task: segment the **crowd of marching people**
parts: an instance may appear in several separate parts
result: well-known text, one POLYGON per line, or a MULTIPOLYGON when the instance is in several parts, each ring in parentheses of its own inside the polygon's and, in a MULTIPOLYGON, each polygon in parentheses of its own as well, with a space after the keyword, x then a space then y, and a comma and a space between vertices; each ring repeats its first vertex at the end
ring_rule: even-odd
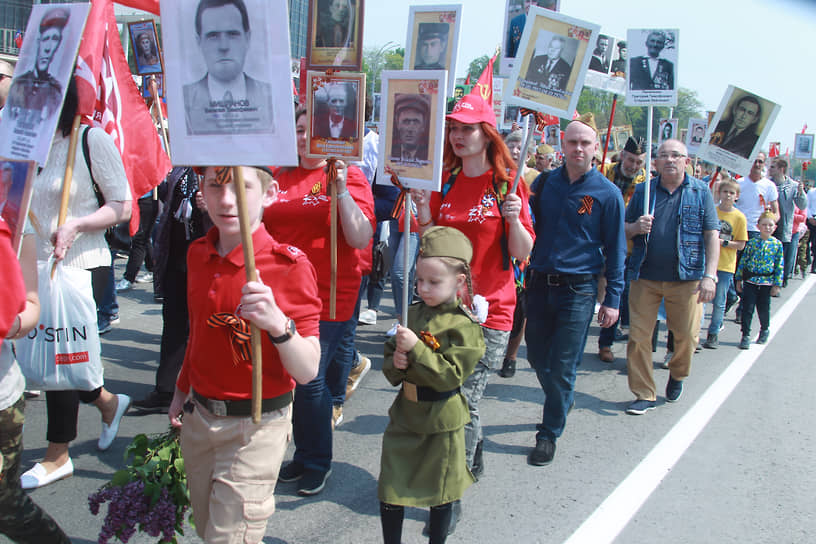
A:
POLYGON ((520 131, 500 134, 491 103, 477 91, 463 97, 447 117, 441 192, 413 190, 410 234, 404 233, 397 189, 375 179, 377 133, 366 133, 365 161, 358 165, 307 156, 307 110, 296 110, 298 167, 174 168, 155 194, 137 195, 142 221, 133 240, 124 277, 112 284, 112 255, 103 231, 129 218, 132 199, 119 155, 109 136, 99 129, 82 129, 87 145, 77 145, 70 219, 59 227, 55 214, 77 94, 70 88, 48 162, 33 181, 36 195, 19 262, 10 251, 8 230, 0 222, 0 267, 10 294, 2 300, 0 370, 3 477, 0 483, 0 532, 26 542, 69 542, 62 530, 22 491, 49 485, 74 473, 68 445, 76 438, 79 401, 96 406, 102 421, 98 450, 109 449, 128 410, 165 413, 180 433, 197 533, 208 542, 220 542, 238 534, 247 542, 260 542, 273 511, 275 482, 297 482, 298 495, 317 495, 331 482, 334 427, 342 423, 343 406, 371 367, 371 358, 355 347, 356 326, 375 323, 389 270, 397 318, 384 343, 383 373, 398 388, 383 438, 378 494, 384 542, 400 543, 405 506, 431 508, 426 530, 431 542, 444 542, 462 511, 460 499, 485 470, 480 401, 493 374, 514 376, 520 344, 526 339, 527 357, 546 396, 527 460, 532 467, 551 464, 574 402, 576 376, 593 319, 601 328, 597 355, 605 364, 616 361, 615 343, 625 346, 628 382, 634 399, 625 412, 640 416, 658 405, 653 363, 659 320, 665 320, 670 334, 665 400, 679 402, 695 350, 722 348, 718 336, 732 307, 741 329, 740 350, 751 347, 754 310, 759 322, 758 344, 768 342, 771 301, 795 274, 816 273, 816 190, 789 178, 787 159, 759 153, 748 176, 736 179, 724 171, 706 171, 676 138, 664 141, 653 158, 654 172, 645 172, 646 143, 633 137, 609 163, 602 163, 594 115, 585 114, 565 125, 561 157, 547 144, 524 150, 520 131), (104 312, 111 287, 123 294, 137 281, 151 281, 164 319, 154 389, 146 398, 134 400, 106 389, 46 391, 48 449, 33 467, 20 467, 25 385, 11 346, 38 323, 36 261, 51 257, 91 272, 101 335, 116 325, 119 316, 104 312), (251 390, 250 324, 262 330, 263 394, 261 422, 249 426, 251 390), (235 184, 244 183, 257 278, 247 283, 235 184), (333 279, 329 224, 332 204, 338 206, 337 269, 333 279), (404 279, 408 286, 407 322, 401 322, 404 279), (284 462, 289 433, 294 437, 294 457, 284 462), (701 337, 706 302, 712 310, 705 336, 701 337))

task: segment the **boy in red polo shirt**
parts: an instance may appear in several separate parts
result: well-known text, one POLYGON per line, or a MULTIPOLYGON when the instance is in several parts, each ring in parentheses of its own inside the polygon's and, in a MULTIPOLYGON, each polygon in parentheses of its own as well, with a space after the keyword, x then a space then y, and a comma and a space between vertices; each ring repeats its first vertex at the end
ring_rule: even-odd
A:
POLYGON ((207 542, 260 542, 264 536, 268 517, 275 511, 273 491, 291 430, 291 405, 295 381, 306 384, 316 376, 320 354, 318 335, 321 306, 314 269, 304 254, 297 248, 276 242, 261 224, 262 210, 276 200, 278 186, 267 169, 242 167, 258 280, 247 284, 235 191, 230 168, 207 167, 202 186, 203 197, 214 226, 206 236, 191 243, 188 254, 188 299, 190 319, 190 337, 168 416, 172 425, 179 429, 197 534, 207 542), (250 419, 252 365, 248 338, 250 322, 262 330, 263 384, 262 421, 256 425, 250 419))

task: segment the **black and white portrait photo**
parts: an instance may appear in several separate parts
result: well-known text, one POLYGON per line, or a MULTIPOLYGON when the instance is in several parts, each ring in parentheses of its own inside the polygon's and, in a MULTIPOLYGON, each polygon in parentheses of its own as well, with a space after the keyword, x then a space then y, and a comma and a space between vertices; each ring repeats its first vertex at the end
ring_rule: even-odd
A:
POLYGON ((795 134, 794 151, 794 158, 798 160, 811 160, 813 156, 814 134, 795 134))
POLYGON ((444 23, 435 23, 428 22, 419 24, 418 29, 417 44, 413 69, 418 70, 437 70, 446 69, 445 64, 445 60, 448 43, 449 25, 444 23))
POLYGON ((577 40, 546 32, 542 32, 539 36, 535 51, 526 73, 525 80, 552 92, 562 93, 566 91, 567 83, 570 77, 577 48, 577 40))
POLYGON ((695 155, 697 154, 699 148, 703 141, 707 127, 707 119, 703 118, 691 118, 689 121, 686 140, 686 145, 690 154, 695 155))
POLYGON ((357 81, 343 81, 329 82, 315 93, 314 114, 312 118, 312 136, 327 139, 345 139, 356 138, 358 134, 357 97, 359 85, 357 81))
POLYGON ((610 65, 611 50, 614 39, 610 36, 602 34, 598 36, 595 47, 592 54, 589 65, 589 70, 605 74, 609 73, 610 65))
POLYGON ((679 119, 661 119, 659 122, 659 126, 658 145, 662 145, 662 143, 670 139, 679 139, 678 129, 679 119))
POLYGON ((128 24, 136 65, 136 73, 141 75, 161 73, 162 67, 155 28, 153 21, 142 21, 128 24))
POLYGON ((308 33, 306 61, 308 69, 329 68, 359 70, 362 60, 362 44, 363 0, 308 0, 308 33))
MULTIPOLYGON (((434 6, 410 6, 406 40, 405 56, 403 66, 403 70, 448 70, 449 74, 454 74, 457 54, 462 9, 462 5, 450 5, 434 6)), ((448 82, 447 95, 451 96, 454 90, 455 78, 450 77, 448 82)))
POLYGON ((626 74, 628 90, 626 105, 662 105, 675 106, 677 99, 677 87, 676 82, 679 32, 675 29, 629 29, 627 36, 627 53, 629 57, 629 66, 626 74))
POLYGON ((324 72, 309 70, 306 74, 306 108, 309 114, 307 130, 307 156, 319 158, 334 158, 354 160, 362 160, 363 138, 365 127, 365 73, 338 72, 328 75, 324 72))
POLYGON ((32 8, 20 54, 3 111, 3 121, 0 125, 0 156, 23 160, 34 160, 41 165, 45 164, 63 100, 71 75, 89 8, 89 4, 63 5, 55 6, 40 4, 32 8))
POLYGON ((286 134, 294 136, 294 123, 289 114, 293 109, 291 77, 278 77, 290 73, 288 29, 285 5, 261 0, 162 0, 162 29, 166 69, 163 82, 169 105, 171 142, 174 162, 181 164, 267 164, 273 161, 268 157, 258 162, 244 160, 226 161, 215 157, 232 154, 236 157, 258 156, 265 144, 270 153, 280 153, 296 162, 294 143, 285 142, 286 134), (233 144, 242 141, 245 145, 224 145, 224 139, 196 139, 196 137, 229 136, 233 144), (272 141, 282 144, 272 151, 272 141))
POLYGON ((392 130, 392 145, 389 159, 405 163, 420 163, 428 160, 428 146, 430 122, 430 99, 429 95, 398 93, 394 95, 394 122, 392 130))
POLYGON ((616 77, 624 77, 627 71, 628 57, 627 41, 619 40, 615 45, 615 56, 610 68, 610 74, 616 77))

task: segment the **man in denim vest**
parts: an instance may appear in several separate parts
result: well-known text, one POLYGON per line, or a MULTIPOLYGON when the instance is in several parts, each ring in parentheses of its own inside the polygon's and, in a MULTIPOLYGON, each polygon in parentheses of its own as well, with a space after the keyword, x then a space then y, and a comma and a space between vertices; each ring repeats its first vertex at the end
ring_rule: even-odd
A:
POLYGON ((626 234, 634 244, 627 271, 630 279, 630 335, 627 351, 628 383, 637 399, 625 410, 628 414, 641 415, 656 406, 656 387, 654 382, 651 338, 661 299, 665 299, 665 306, 669 325, 674 335, 674 354, 669 364, 670 375, 666 388, 666 400, 671 403, 680 399, 683 387, 683 381, 689 374, 692 356, 699 338, 702 303, 711 301, 716 290, 719 249, 719 222, 712 195, 706 184, 686 174, 687 152, 685 145, 678 140, 669 139, 659 147, 656 165, 659 176, 649 181, 649 210, 644 212, 644 194, 646 183, 638 184, 626 210, 625 223, 626 234))

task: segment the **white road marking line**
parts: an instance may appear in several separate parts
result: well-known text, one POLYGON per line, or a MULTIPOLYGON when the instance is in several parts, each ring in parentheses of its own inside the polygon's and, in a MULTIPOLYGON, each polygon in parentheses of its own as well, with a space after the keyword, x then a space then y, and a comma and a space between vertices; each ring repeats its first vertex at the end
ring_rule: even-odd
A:
POLYGON ((804 282, 772 317, 768 345, 752 344, 749 350, 741 352, 689 410, 604 501, 567 540, 565 544, 600 544, 613 542, 705 427, 711 418, 772 341, 777 331, 781 329, 797 307, 816 282, 816 275, 809 275, 804 282))

